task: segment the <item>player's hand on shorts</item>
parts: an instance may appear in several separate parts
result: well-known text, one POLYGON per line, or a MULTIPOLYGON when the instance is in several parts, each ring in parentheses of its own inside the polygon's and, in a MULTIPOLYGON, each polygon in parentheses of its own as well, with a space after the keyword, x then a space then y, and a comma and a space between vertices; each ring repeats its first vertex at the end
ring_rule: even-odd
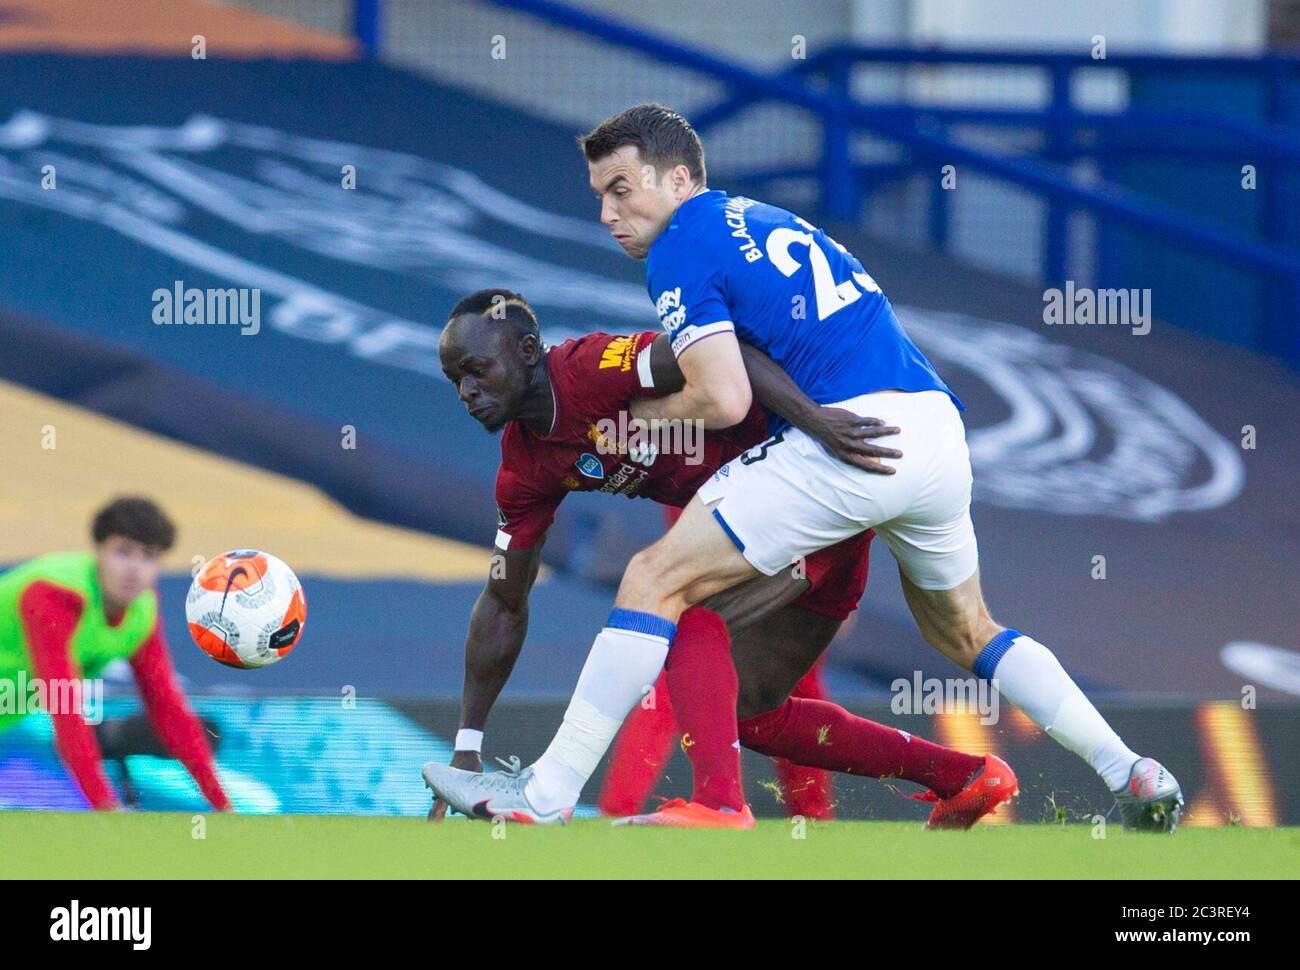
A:
POLYGON ((804 429, 838 459, 869 472, 881 474, 895 474, 896 469, 883 463, 878 459, 887 458, 895 459, 903 457, 901 451, 873 443, 872 439, 900 434, 900 428, 887 425, 880 419, 861 416, 845 409, 830 407, 821 407, 812 425, 804 429))
MULTIPOLYGON (((449 764, 453 767, 468 771, 481 773, 483 769, 481 754, 477 752, 467 751, 456 751, 449 764)), ((428 814, 428 820, 435 822, 442 821, 449 807, 448 803, 442 797, 436 797, 428 814)))

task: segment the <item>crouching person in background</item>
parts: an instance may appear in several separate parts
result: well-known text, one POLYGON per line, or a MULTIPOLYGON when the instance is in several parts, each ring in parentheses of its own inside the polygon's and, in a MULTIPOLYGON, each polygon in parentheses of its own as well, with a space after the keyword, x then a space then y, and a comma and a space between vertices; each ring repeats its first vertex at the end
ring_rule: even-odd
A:
MULTIPOLYGON (((0 686, 29 697, 32 683, 42 684, 59 754, 92 808, 104 811, 121 807, 105 772, 100 745, 80 703, 67 704, 68 697, 80 698, 83 692, 68 686, 93 680, 114 660, 125 659, 130 663, 149 719, 165 750, 185 766, 212 807, 226 811, 232 807, 216 776, 213 755, 200 722, 180 689, 160 625, 156 587, 162 557, 173 545, 176 528, 157 505, 146 498, 120 498, 97 513, 92 524, 93 551, 45 554, 0 575, 0 686)), ((30 711, 26 703, 0 710, 0 733, 30 711)))

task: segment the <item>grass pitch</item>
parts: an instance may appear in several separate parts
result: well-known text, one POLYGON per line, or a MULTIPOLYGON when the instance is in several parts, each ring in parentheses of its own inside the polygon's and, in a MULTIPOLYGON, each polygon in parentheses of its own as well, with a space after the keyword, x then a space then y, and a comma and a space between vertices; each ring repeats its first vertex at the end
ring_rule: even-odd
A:
POLYGON ((1106 839, 1095 839, 1091 825, 1026 825, 978 827, 970 832, 930 832, 911 822, 808 822, 802 839, 788 821, 763 821, 751 832, 611 828, 606 820, 584 820, 563 828, 500 827, 456 818, 435 826, 420 819, 362 817, 195 815, 180 813, 113 813, 0 812, 0 840, 5 878, 376 878, 429 879, 562 877, 585 878, 1295 878, 1300 871, 1300 829, 1185 829, 1170 837, 1124 833, 1117 824, 1106 827, 1106 839))

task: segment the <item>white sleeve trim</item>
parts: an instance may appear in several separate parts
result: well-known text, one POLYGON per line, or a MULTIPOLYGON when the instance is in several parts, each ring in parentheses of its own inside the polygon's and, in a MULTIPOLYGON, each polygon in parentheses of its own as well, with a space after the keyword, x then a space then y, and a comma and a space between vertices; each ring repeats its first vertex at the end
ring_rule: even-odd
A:
POLYGON ((680 357, 687 348, 702 339, 723 332, 734 332, 734 325, 732 321, 726 320, 712 323, 684 328, 672 341, 672 349, 676 357, 680 357))
POLYGON ((640 351, 637 357, 637 370, 640 386, 651 390, 655 386, 651 366, 651 350, 653 346, 653 341, 640 351))
POLYGON ((508 551, 511 540, 511 536, 499 529, 496 534, 495 543, 496 547, 504 551, 508 551))

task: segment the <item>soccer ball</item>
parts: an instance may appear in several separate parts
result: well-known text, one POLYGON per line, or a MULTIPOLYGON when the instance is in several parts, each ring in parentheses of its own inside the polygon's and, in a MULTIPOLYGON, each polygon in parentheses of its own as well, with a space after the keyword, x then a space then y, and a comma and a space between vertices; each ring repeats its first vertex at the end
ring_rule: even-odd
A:
POLYGON ((277 662, 291 651, 300 638, 306 617, 306 604, 300 582, 290 568, 277 557, 255 550, 238 550, 225 553, 208 561, 194 578, 186 600, 186 614, 191 635, 202 650, 218 662, 237 668, 265 667, 277 662))

